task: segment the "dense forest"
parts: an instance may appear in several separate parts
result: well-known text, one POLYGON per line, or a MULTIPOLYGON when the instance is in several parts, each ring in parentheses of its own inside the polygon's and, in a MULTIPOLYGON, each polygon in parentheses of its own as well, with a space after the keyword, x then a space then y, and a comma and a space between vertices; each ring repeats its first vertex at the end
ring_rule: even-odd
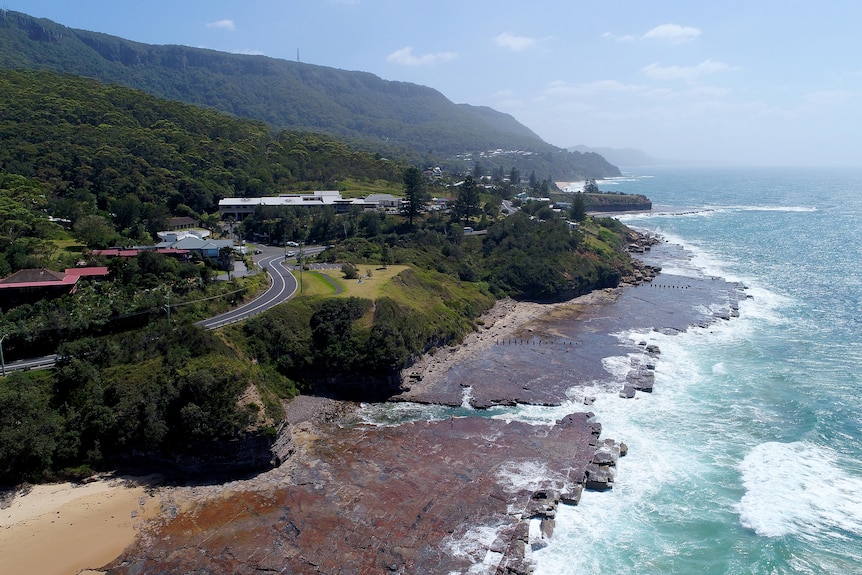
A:
POLYGON ((537 135, 510 116, 485 107, 454 104, 438 91, 414 84, 387 81, 368 73, 348 71, 261 56, 238 55, 182 46, 157 46, 142 44, 104 34, 68 28, 54 22, 11 11, 1 11, 0 22, 0 68, 49 70, 94 78, 104 82, 129 86, 162 97, 204 106, 237 116, 258 119, 277 129, 289 129, 332 134, 364 148, 390 156, 409 158, 411 162, 465 167, 455 156, 499 149, 532 152, 507 155, 505 162, 517 166, 525 174, 532 171, 561 180, 619 176, 619 170, 596 153, 570 152, 543 142, 537 135))
MULTIPOLYGON (((274 135, 267 125, 180 103, 162 100, 128 88, 106 86, 95 81, 43 72, 0 71, 0 174, 0 185, 11 192, 6 201, 37 202, 42 210, 89 235, 88 247, 150 243, 172 215, 200 217, 216 211, 218 200, 224 197, 274 195, 288 190, 329 188, 350 177, 360 181, 399 181, 403 167, 325 136, 285 131, 274 135)), ((16 237, 47 238, 58 231, 43 216, 27 222, 7 212, 0 217, 20 222, 10 233, 16 237)), ((0 254, 0 273, 16 267, 0 254)), ((39 249, 27 250, 38 255, 39 249)))
MULTIPOLYGON (((221 443, 272 439, 283 416, 283 403, 299 392, 368 399, 385 398, 398 388, 398 372, 420 354, 457 342, 476 325, 477 316, 502 296, 554 301, 619 283, 633 265, 624 251, 626 229, 615 220, 589 217, 581 210, 560 214, 544 203, 526 201, 514 215, 502 216, 499 202, 521 190, 502 174, 518 175, 517 169, 498 170, 492 184, 482 185, 469 173, 456 188, 426 179, 415 166, 360 151, 325 135, 271 131, 267 125, 85 79, 46 72, 5 71, 0 74, 0 266, 3 274, 30 267, 60 269, 83 263, 109 267, 108 280, 82 283, 74 294, 4 309, 0 314, 1 343, 9 358, 57 351, 59 358, 56 370, 12 373, 0 380, 0 484, 83 476, 93 471, 136 463, 174 461, 221 443), (340 214, 328 209, 259 210, 232 230, 251 242, 264 237, 332 244, 318 259, 363 269, 400 265, 405 267, 375 299, 303 295, 251 320, 214 332, 203 332, 192 323, 263 290, 265 274, 216 283, 213 261, 181 261, 148 251, 133 259, 106 260, 90 250, 109 245, 146 245, 173 215, 191 215, 221 233, 216 207, 219 197, 273 194, 287 190, 341 186, 346 181, 352 186, 400 191, 418 207, 433 195, 456 195, 450 209, 405 214, 355 211, 340 214)), ((547 180, 534 183, 536 195, 549 185, 547 180)))

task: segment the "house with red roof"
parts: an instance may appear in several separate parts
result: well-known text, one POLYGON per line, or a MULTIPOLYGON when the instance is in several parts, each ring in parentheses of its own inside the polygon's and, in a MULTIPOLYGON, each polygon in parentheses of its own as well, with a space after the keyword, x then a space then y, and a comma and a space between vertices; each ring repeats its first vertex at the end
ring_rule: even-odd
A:
POLYGON ((43 268, 36 269, 22 269, 0 280, 0 308, 5 309, 26 303, 32 303, 43 299, 57 297, 75 292, 80 275, 68 274, 64 272, 57 272, 43 268))

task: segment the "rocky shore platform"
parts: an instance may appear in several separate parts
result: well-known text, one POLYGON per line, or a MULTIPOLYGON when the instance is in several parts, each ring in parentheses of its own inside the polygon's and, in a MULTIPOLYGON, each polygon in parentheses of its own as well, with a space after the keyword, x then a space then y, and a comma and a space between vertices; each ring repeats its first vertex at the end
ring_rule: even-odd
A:
POLYGON ((651 330, 672 333, 734 317, 744 293, 741 286, 718 279, 658 272, 658 265, 675 248, 637 238, 632 249, 643 263, 624 288, 598 291, 568 303, 545 305, 504 300, 480 321, 480 328, 462 343, 424 357, 402 373, 403 389, 395 400, 476 408, 515 404, 560 405, 570 401, 574 412, 551 425, 536 425, 480 415, 380 426, 363 424, 349 413, 355 406, 318 398, 299 398, 292 403, 277 445, 278 467, 251 479, 218 485, 163 489, 163 519, 148 524, 138 541, 106 568, 111 575, 196 573, 201 574, 304 573, 313 574, 530 574, 532 550, 551 536, 558 503, 577 503, 584 489, 605 490, 614 485, 617 458, 626 453, 625 445, 600 437, 601 429, 586 406, 594 399, 576 391, 580 386, 601 387, 623 400, 652 390, 660 350, 647 339, 651 330), (603 358, 625 356, 631 367, 625 377, 608 373, 603 358), (644 331, 644 340, 621 339, 617 333, 644 331))
POLYGON ((620 288, 600 290, 567 302, 555 304, 499 303, 503 313, 489 313, 476 333, 470 335, 464 345, 441 350, 426 356, 402 373, 403 391, 392 400, 458 406, 467 403, 476 409, 519 404, 557 406, 572 398, 572 389, 581 386, 611 386, 629 399, 638 391, 651 392, 653 388, 653 373, 660 350, 644 340, 622 342, 619 333, 681 333, 693 327, 706 327, 715 322, 738 316, 740 300, 746 297, 743 285, 714 277, 700 277, 662 272, 659 266, 668 259, 683 260, 688 257, 678 246, 640 238, 629 246, 642 265, 620 288), (605 368, 604 359, 613 356, 628 356, 631 367, 624 383, 617 382, 605 368))
POLYGON ((608 489, 621 446, 598 438, 601 429, 588 413, 575 413, 550 426, 472 417, 381 427, 301 424, 293 433, 288 457, 282 466, 251 481, 175 495, 194 504, 169 521, 151 526, 140 540, 108 568, 110 574, 251 573, 530 573, 530 560, 529 519, 541 520, 543 536, 550 536, 558 502, 575 503, 588 482, 595 489, 608 489))

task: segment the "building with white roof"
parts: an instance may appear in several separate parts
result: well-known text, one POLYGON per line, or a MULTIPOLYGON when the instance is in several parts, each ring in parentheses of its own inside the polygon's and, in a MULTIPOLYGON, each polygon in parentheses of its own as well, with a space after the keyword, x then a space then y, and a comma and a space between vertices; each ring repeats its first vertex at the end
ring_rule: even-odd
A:
POLYGON ((330 191, 316 191, 306 194, 285 194, 277 196, 244 198, 225 198, 219 201, 219 212, 222 219, 229 218, 240 221, 260 207, 317 207, 332 206, 338 214, 349 211, 351 207, 357 206, 363 209, 378 209, 379 203, 363 199, 347 199, 342 197, 338 190, 330 191))

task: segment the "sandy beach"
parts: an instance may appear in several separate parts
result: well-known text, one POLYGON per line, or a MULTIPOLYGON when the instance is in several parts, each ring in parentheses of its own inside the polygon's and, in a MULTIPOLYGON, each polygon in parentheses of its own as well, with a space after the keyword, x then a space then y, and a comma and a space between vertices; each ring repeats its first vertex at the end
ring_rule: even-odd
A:
POLYGON ((0 573, 17 574, 68 575, 101 573, 96 570, 118 556, 135 538, 141 525, 148 519, 157 515, 160 509, 160 499, 146 487, 144 481, 119 478, 105 478, 82 485, 69 483, 38 485, 6 502, 0 510, 0 573))

